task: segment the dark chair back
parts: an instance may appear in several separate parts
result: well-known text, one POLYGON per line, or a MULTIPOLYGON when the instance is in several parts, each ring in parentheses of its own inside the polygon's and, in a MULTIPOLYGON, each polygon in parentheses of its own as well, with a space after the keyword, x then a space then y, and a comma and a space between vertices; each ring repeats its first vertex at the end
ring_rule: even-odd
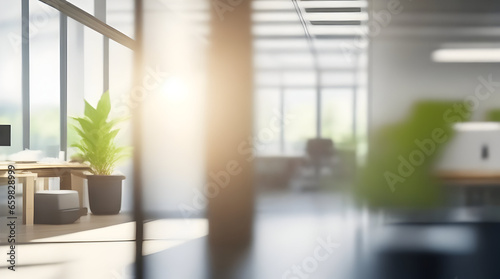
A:
POLYGON ((334 145, 332 140, 330 139, 321 138, 317 138, 315 139, 310 139, 307 141, 306 150, 307 154, 313 161, 316 160, 320 160, 320 159, 332 157, 334 153, 334 145))

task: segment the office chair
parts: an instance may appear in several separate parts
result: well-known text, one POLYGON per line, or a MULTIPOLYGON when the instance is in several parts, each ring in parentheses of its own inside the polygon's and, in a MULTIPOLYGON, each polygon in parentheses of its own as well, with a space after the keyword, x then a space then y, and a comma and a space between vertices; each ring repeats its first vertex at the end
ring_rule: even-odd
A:
POLYGON ((316 176, 319 176, 321 169, 326 166, 330 164, 334 154, 334 145, 332 139, 320 138, 313 139, 308 139, 306 146, 306 151, 309 161, 313 167, 315 172, 316 176))

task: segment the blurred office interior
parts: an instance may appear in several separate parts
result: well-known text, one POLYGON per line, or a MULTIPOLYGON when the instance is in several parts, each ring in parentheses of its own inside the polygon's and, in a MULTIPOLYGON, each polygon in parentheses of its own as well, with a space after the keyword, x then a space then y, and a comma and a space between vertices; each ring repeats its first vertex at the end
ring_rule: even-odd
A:
MULTIPOLYGON (((75 223, 20 225, 17 229, 17 272, 8 271, 9 262, 0 263, 1 278, 204 278, 359 279, 425 278, 500 278, 500 267, 495 262, 500 253, 500 97, 497 92, 500 88, 500 3, 490 1, 332 0, 17 0, 0 0, 0 125, 10 125, 10 146, 0 146, 0 161, 11 162, 25 149, 36 151, 44 163, 58 157, 68 162, 77 151, 71 146, 79 139, 71 118, 84 114, 84 99, 94 106, 109 89, 112 116, 128 118, 120 126, 119 143, 133 147, 132 155, 116 168, 124 176, 120 214, 103 216, 86 211, 75 223)), ((7 191, 0 187, 0 222, 8 221, 7 191)), ((61 178, 43 179, 47 190, 60 191, 61 178)), ((0 252, 9 250, 7 230, 0 229, 0 252)), ((89 207, 86 180, 80 193, 83 207, 89 207)), ((20 189, 17 195, 19 219, 25 193, 20 189)))

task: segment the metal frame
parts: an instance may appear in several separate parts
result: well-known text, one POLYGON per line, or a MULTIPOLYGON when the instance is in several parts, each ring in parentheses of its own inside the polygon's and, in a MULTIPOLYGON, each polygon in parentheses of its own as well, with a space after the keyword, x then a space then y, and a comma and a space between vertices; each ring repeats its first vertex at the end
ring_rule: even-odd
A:
POLYGON ((22 115, 23 145, 23 149, 30 149, 30 67, 29 44, 29 0, 22 0, 22 111, 23 111, 22 115))
POLYGON ((67 31, 67 15, 61 14, 59 18, 60 22, 60 150, 64 152, 65 160, 67 157, 67 135, 68 131, 67 126, 67 118, 68 114, 67 109, 67 80, 68 76, 67 71, 67 31))
MULTIPOLYGON (((105 36, 103 38, 103 92, 109 91, 109 38, 105 36)), ((106 14, 107 6, 106 1, 98 0, 94 0, 94 14, 96 18, 105 23, 106 23, 106 14)))
MULTIPOLYGON (((142 192, 142 133, 135 132, 132 139, 134 149, 133 154, 134 165, 133 172, 133 181, 134 193, 133 197, 134 211, 134 219, 136 223, 135 230, 136 239, 135 240, 135 278, 140 279, 145 278, 143 251, 144 229, 143 197, 142 192)), ((134 28, 137 44, 137 48, 134 54, 134 82, 138 85, 141 81, 144 73, 143 56, 143 30, 144 26, 143 19, 143 0, 134 0, 134 28)), ((143 122, 142 117, 142 104, 140 101, 139 104, 133 111, 132 118, 132 130, 140 131, 143 122)))
POLYGON ((316 129, 316 137, 321 139, 322 133, 322 101, 321 78, 321 71, 319 66, 317 50, 315 49, 313 38, 308 29, 307 23, 302 14, 302 9, 298 5, 297 0, 292 0, 295 10, 298 16, 304 31, 305 36, 309 47, 309 51, 310 51, 313 58, 314 72, 316 80, 315 90, 316 94, 316 129))
POLYGON ((103 22, 94 16, 81 9, 74 5, 64 0, 38 0, 58 10, 62 13, 103 35, 113 40, 122 45, 134 50, 136 46, 135 40, 131 38, 119 31, 103 22))
MULTIPOLYGON (((67 157, 67 136, 68 132, 67 125, 67 119, 68 115, 67 108, 67 80, 68 76, 67 61, 67 21, 68 16, 69 17, 103 35, 103 92, 109 90, 109 37, 118 43, 133 50, 135 49, 135 41, 129 37, 115 29, 105 23, 106 19, 106 1, 101 1, 95 0, 95 16, 88 13, 72 4, 62 0, 38 0, 60 11, 60 117, 60 150, 65 152, 65 160, 67 157)), ((30 59, 29 0, 22 0, 22 99, 23 121, 23 149, 29 149, 30 147, 30 84, 30 59)))

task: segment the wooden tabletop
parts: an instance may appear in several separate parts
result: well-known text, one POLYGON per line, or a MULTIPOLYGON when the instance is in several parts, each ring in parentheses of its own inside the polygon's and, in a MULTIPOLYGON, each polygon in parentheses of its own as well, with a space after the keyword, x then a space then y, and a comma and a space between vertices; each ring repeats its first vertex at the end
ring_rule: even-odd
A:
POLYGON ((436 172, 436 176, 442 180, 447 183, 454 183, 472 185, 491 185, 495 184, 500 186, 500 172, 496 171, 441 171, 437 173, 436 172))
POLYGON ((16 170, 28 170, 51 169, 67 169, 84 170, 88 170, 89 166, 85 164, 79 163, 71 163, 67 162, 63 163, 26 163, 6 162, 0 162, 0 171, 7 171, 9 165, 14 165, 16 170))

